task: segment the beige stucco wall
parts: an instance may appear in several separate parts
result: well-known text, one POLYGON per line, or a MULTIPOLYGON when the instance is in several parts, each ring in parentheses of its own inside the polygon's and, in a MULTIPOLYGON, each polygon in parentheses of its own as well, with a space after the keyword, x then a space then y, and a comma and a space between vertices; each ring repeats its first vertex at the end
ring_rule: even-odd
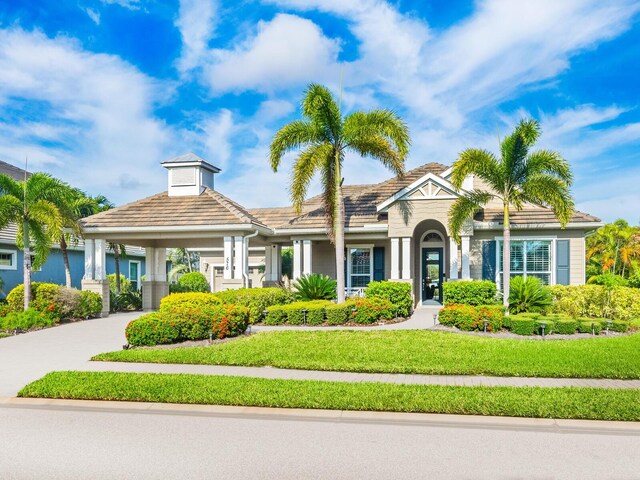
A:
MULTIPOLYGON (((214 291, 219 291, 223 290, 223 252, 209 252, 201 254, 200 260, 200 269, 212 286, 214 291)), ((261 287, 264 279, 264 273, 260 271, 259 267, 264 266, 265 258, 264 252, 250 251, 249 260, 249 277, 250 285, 254 287, 261 287)))
POLYGON ((448 213, 451 206, 455 200, 451 199, 430 199, 428 200, 402 201, 398 202, 391 207, 388 214, 389 230, 388 237, 408 237, 412 236, 417 225, 424 220, 431 219, 438 221, 443 225, 448 236, 448 213))
MULTIPOLYGON (((543 237, 570 240, 570 283, 573 285, 580 285, 585 283, 585 231, 576 229, 556 230, 548 230, 532 229, 522 230, 514 229, 512 232, 512 239, 538 237, 543 237)), ((471 248, 470 263, 471 277, 475 279, 482 279, 482 240, 493 240, 497 237, 502 237, 502 231, 480 231, 476 230, 471 240, 471 248)))
MULTIPOLYGON (((312 269, 313 273, 318 273, 330 276, 336 278, 335 251, 335 247, 328 241, 314 241, 312 244, 312 269)), ((347 236, 345 240, 345 246, 348 247, 354 245, 372 245, 375 247, 383 247, 385 250, 385 279, 389 279, 391 266, 390 247, 390 240, 373 240, 351 239, 347 236)))

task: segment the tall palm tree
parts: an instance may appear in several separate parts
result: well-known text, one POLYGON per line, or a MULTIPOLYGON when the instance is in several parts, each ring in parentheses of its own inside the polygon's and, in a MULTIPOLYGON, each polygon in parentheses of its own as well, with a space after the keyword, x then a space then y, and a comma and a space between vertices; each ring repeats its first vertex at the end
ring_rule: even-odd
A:
POLYGON ((640 227, 630 226, 625 220, 619 219, 600 228, 587 238, 587 248, 586 255, 591 267, 591 272, 604 273, 609 273, 626 277, 632 274, 635 267, 640 259, 640 227))
POLYGON ((335 244, 336 258, 337 295, 339 303, 345 299, 344 254, 344 229, 345 217, 342 190, 342 169, 346 152, 353 152, 379 161, 397 175, 404 174, 404 162, 410 146, 410 139, 407 126, 393 111, 378 109, 367 112, 355 112, 343 117, 339 105, 326 87, 312 83, 306 90, 301 106, 302 120, 293 121, 280 129, 274 136, 270 149, 270 158, 272 169, 278 171, 283 155, 292 150, 301 150, 296 159, 293 169, 290 187, 290 196, 296 211, 300 213, 310 182, 316 173, 320 174, 323 191, 323 201, 330 239, 335 244))
POLYGON ((23 250, 24 300, 24 309, 28 308, 31 298, 31 273, 32 267, 36 269, 43 265, 47 258, 51 247, 56 238, 56 234, 62 228, 63 222, 62 216, 58 207, 63 201, 68 188, 66 184, 44 173, 34 173, 23 181, 17 181, 7 175, 0 174, 0 230, 13 222, 17 227, 16 245, 23 250), (34 258, 32 263, 31 252, 32 245, 34 249, 34 258))
POLYGON ((500 159, 487 150, 469 148, 462 152, 452 166, 451 182, 459 190, 467 176, 474 175, 485 182, 491 190, 475 189, 458 198, 451 207, 449 214, 449 224, 453 237, 459 242, 461 229, 468 220, 492 200, 497 199, 502 202, 504 215, 503 226, 503 277, 502 284, 504 305, 508 306, 510 283, 510 209, 520 210, 527 203, 548 206, 552 209, 563 228, 571 217, 575 205, 570 192, 572 181, 572 173, 568 162, 557 152, 546 150, 530 151, 540 135, 541 129, 538 121, 531 119, 520 121, 513 132, 500 143, 500 159))

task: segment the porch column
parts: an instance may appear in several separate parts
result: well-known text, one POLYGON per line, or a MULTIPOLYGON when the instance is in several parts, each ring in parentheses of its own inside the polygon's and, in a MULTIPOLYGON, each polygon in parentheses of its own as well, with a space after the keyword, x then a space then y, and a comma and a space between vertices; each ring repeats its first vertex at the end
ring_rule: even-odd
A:
POLYGON ((85 273, 81 283, 83 290, 90 291, 99 294, 102 300, 102 309, 100 313, 100 317, 108 317, 110 310, 110 294, 109 283, 106 276, 106 247, 107 245, 105 240, 99 240, 87 239, 85 242, 85 273))
POLYGON ((391 258, 391 265, 390 280, 398 280, 400 277, 399 267, 400 259, 400 247, 399 238, 391 238, 391 248, 390 252, 391 258))
POLYGON ((293 261, 292 276, 293 276, 292 280, 297 280, 301 275, 301 263, 302 257, 301 259, 302 254, 301 249, 301 240, 293 240, 293 261))
POLYGON ((167 280, 166 267, 166 248, 145 247, 145 251, 146 255, 145 278, 142 289, 143 303, 143 310, 156 310, 159 308, 161 299, 169 294, 169 288, 167 280))
POLYGON ((223 242, 224 240, 224 248, 223 271, 223 279, 233 279, 233 237, 229 236, 225 236, 223 242))
POLYGON ((272 281, 278 282, 281 280, 282 272, 281 274, 282 256, 281 245, 271 245, 271 267, 272 281))
POLYGON ((303 275, 308 275, 312 273, 312 242, 309 240, 303 240, 303 264, 302 271, 303 275))
POLYGON ((461 236, 462 264, 462 280, 468 280, 471 278, 470 275, 470 236, 461 236))
POLYGON ((242 275, 245 270, 244 257, 244 238, 241 236, 234 236, 234 272, 233 279, 242 279, 244 275, 242 275))
POLYGON ((86 239, 84 242, 85 266, 84 280, 94 280, 95 276, 95 255, 94 248, 95 248, 93 239, 86 239))
POLYGON ((450 249, 449 253, 450 259, 450 268, 449 279, 453 280, 457 280, 459 271, 458 270, 459 266, 458 265, 458 245, 452 237, 450 240, 450 249))
POLYGON ((410 269, 411 261, 411 237, 403 237, 402 240, 402 279, 406 280, 411 278, 411 267, 410 269))

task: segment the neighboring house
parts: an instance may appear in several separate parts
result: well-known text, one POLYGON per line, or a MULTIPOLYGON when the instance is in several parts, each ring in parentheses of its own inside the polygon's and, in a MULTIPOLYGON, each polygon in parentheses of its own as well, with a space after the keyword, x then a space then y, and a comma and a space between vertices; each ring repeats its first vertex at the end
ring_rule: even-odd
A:
MULTIPOLYGON (((0 277, 4 282, 3 293, 0 293, 1 299, 16 286, 23 283, 23 252, 15 246, 16 230, 15 224, 0 231, 0 277)), ((62 254, 57 245, 51 251, 48 259, 41 269, 32 272, 32 280, 36 282, 48 282, 63 285, 65 284, 65 273, 62 254)), ((127 252, 127 258, 120 258, 120 270, 123 275, 130 279, 135 286, 140 287, 145 265, 144 250, 137 247, 128 247, 127 252)), ((77 245, 69 245, 68 250, 69 262, 73 287, 80 288, 84 272, 84 244, 81 240, 77 245)), ((7 163, 0 161, 0 173, 9 175, 17 180, 25 180, 25 171, 7 163)), ((109 274, 115 272, 115 260, 112 253, 107 253, 106 258, 106 270, 109 274)))
MULTIPOLYGON (((293 246, 293 278, 309 273, 320 273, 335 277, 335 252, 328 239, 321 196, 308 199, 299 215, 292 207, 247 209, 214 189, 214 176, 221 170, 192 153, 162 163, 168 170, 168 191, 87 218, 82 221, 85 236, 99 244, 105 241, 118 241, 146 247, 149 288, 142 289, 145 309, 156 308, 168 289, 162 262, 167 248, 184 247, 201 253, 201 270, 208 276, 214 290, 273 284, 281 279, 281 248, 293 246)), ((462 279, 488 279, 501 283, 502 206, 498 203, 490 205, 468 222, 459 246, 451 239, 447 220, 450 206, 463 192, 456 190, 449 181, 451 169, 438 163, 427 163, 408 172, 401 178, 396 177, 377 184, 344 186, 346 218, 346 282, 348 293, 357 294, 372 280, 395 280, 412 283, 417 304, 442 301, 442 282, 462 279)), ((512 214, 512 275, 536 276, 548 284, 582 284, 585 280, 585 233, 601 225, 600 219, 577 211, 565 229, 561 229, 551 210, 541 206, 530 205, 512 214)), ((93 255, 88 255, 86 277, 99 282, 93 255)), ((487 188, 471 176, 465 181, 464 189, 487 188)))

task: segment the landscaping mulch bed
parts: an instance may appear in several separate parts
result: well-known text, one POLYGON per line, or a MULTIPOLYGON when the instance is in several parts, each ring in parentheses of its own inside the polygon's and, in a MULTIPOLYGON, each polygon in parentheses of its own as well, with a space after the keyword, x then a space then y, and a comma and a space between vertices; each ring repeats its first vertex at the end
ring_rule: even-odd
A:
POLYGON ((455 327, 450 327, 439 324, 429 329, 435 331, 450 332, 465 335, 477 336, 495 338, 508 338, 530 340, 574 340, 592 338, 616 337, 627 336, 637 332, 632 331, 624 333, 610 331, 607 335, 603 330, 600 335, 594 335, 587 333, 563 334, 552 334, 543 336, 539 335, 521 335, 515 334, 507 330, 503 330, 496 332, 489 332, 485 333, 481 331, 462 331, 455 327))

